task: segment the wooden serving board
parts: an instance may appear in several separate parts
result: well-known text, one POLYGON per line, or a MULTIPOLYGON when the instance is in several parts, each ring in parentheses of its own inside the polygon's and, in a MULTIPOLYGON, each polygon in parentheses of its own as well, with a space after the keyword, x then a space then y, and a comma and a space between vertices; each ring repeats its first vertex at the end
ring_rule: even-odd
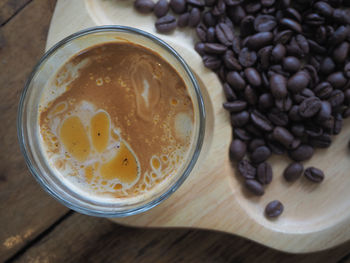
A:
POLYGON ((155 17, 151 15, 140 15, 133 10, 131 0, 58 0, 47 40, 47 49, 63 38, 79 30, 98 25, 123 25, 136 27, 154 34, 167 42, 179 52, 195 72, 203 93, 207 115, 206 124, 206 131, 203 148, 194 170, 181 187, 169 198, 158 206, 144 213, 130 217, 112 219, 116 222, 127 225, 145 227, 186 227, 206 229, 226 232, 241 236, 280 250, 297 253, 317 251, 332 247, 350 239, 350 153, 346 147, 350 137, 350 123, 346 121, 344 129, 329 149, 316 151, 315 157, 304 166, 312 165, 325 170, 326 178, 322 184, 313 184, 303 178, 292 184, 285 182, 281 175, 288 162, 288 158, 277 156, 272 158, 274 180, 266 189, 265 195, 261 197, 252 196, 242 188, 240 180, 232 168, 228 158, 228 150, 231 139, 231 129, 228 115, 221 107, 224 99, 220 82, 215 74, 203 67, 201 59, 193 48, 196 38, 192 29, 178 29, 170 35, 158 35, 154 28, 155 17), (267 220, 263 214, 265 205, 275 199, 281 200, 285 206, 285 212, 276 220, 267 220))

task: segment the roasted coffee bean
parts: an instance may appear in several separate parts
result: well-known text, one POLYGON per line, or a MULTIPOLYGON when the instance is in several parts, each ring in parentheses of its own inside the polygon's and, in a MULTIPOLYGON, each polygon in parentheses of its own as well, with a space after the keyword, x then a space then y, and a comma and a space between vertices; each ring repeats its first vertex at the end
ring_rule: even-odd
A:
POLYGON ((216 35, 215 28, 213 27, 209 27, 207 30, 206 34, 207 42, 216 44, 217 40, 216 39, 216 35))
POLYGON ((280 24, 287 28, 292 30, 298 33, 301 33, 302 32, 302 28, 300 24, 296 21, 288 18, 283 18, 282 20, 281 18, 280 24))
POLYGON ((231 112, 239 112, 243 110, 247 107, 247 102, 239 100, 238 100, 231 102, 227 102, 223 103, 223 107, 227 110, 231 112))
POLYGON ((316 13, 310 13, 305 16, 303 20, 305 24, 312 26, 320 26, 324 24, 325 22, 325 18, 322 16, 316 13))
POLYGON ((206 5, 205 4, 204 1, 200 0, 187 0, 187 4, 188 4, 195 7, 202 8, 206 5))
POLYGON ((237 71, 232 71, 228 73, 226 77, 227 81, 232 87, 235 91, 240 91, 244 90, 245 86, 246 86, 246 82, 245 81, 237 71))
POLYGON ((261 77, 258 71, 254 68, 250 68, 252 67, 248 68, 247 68, 244 70, 245 76, 249 83, 254 86, 260 86, 261 84, 261 77))
POLYGON ((270 218, 274 218, 280 216, 282 213, 284 209, 284 208, 283 204, 279 201, 278 200, 274 200, 267 204, 267 206, 265 208, 265 215, 270 218))
POLYGON ((246 111, 240 111, 242 112, 232 114, 231 117, 231 121, 233 126, 236 127, 240 127, 238 128, 245 126, 249 121, 250 114, 246 111))
POLYGON ((248 190, 255 195, 260 196, 264 194, 264 189, 262 185, 256 180, 253 179, 249 179, 245 181, 245 185, 248 190))
POLYGON ((312 123, 307 123, 305 126, 305 132, 308 136, 313 137, 318 137, 322 135, 323 131, 322 127, 317 126, 312 123))
POLYGON ((350 31, 350 28, 347 26, 339 26, 337 29, 329 39, 329 44, 335 46, 339 44, 345 40, 348 36, 350 31))
POLYGON ((205 2, 205 6, 206 6, 210 7, 215 5, 217 2, 217 0, 204 0, 205 2))
POLYGON ((289 119, 296 122, 299 121, 301 121, 303 119, 299 114, 299 105, 293 105, 288 114, 289 119))
POLYGON ((235 137, 236 138, 240 139, 244 141, 250 141, 252 139, 250 134, 245 130, 240 128, 234 128, 233 132, 235 137))
POLYGON ((223 86, 223 88, 227 101, 231 102, 237 100, 237 96, 228 83, 224 83, 223 86))
POLYGON ((303 102, 306 98, 314 97, 315 95, 313 91, 307 88, 303 90, 300 93, 294 94, 293 98, 295 102, 299 104, 303 102))
MULTIPOLYGON (((262 69, 266 70, 267 69, 269 68, 270 64, 270 60, 272 53, 273 46, 268 46, 259 50, 258 54, 260 58, 260 62, 262 69)), ((349 67, 349 75, 350 73, 350 65, 349 67)))
POLYGON ((271 54, 271 58, 270 58, 273 62, 278 63, 282 61, 286 54, 286 50, 285 46, 279 43, 272 49, 271 54))
POLYGON ((230 146, 230 156, 231 160, 235 160, 238 161, 242 160, 246 153, 247 148, 246 143, 238 139, 234 139, 236 140, 233 140, 230 146))
POLYGON ((256 168, 247 160, 240 160, 238 164, 238 170, 241 176, 242 176, 246 179, 255 179, 256 175, 256 168))
POLYGON ((305 118, 309 118, 317 114, 321 107, 321 101, 316 97, 312 97, 305 99, 300 105, 299 110, 299 114, 300 116, 305 118))
POLYGON ((304 169, 303 165, 301 163, 295 162, 293 164, 292 162, 289 166, 288 165, 284 171, 283 175, 286 181, 291 182, 295 181, 299 178, 300 178, 303 173, 304 169))
POLYGON ((274 37, 274 40, 273 40, 275 44, 279 43, 283 44, 287 44, 290 40, 294 33, 292 32, 294 31, 289 30, 279 31, 274 37))
POLYGON ((226 10, 226 5, 224 0, 218 0, 212 11, 214 16, 220 16, 224 14, 226 10))
POLYGON ((247 48, 242 48, 239 54, 239 61, 243 67, 251 67, 255 64, 257 60, 257 56, 256 52, 252 51, 251 51, 247 48))
POLYGON ((328 76, 327 81, 336 89, 342 89, 345 85, 347 81, 347 80, 343 73, 343 72, 338 71, 340 72, 337 72, 333 73, 328 76))
POLYGON ((328 134, 322 134, 322 135, 318 137, 310 138, 310 140, 309 141, 312 146, 316 148, 327 148, 331 145, 332 139, 331 141, 331 136, 328 134))
POLYGON ((176 21, 176 20, 173 16, 169 15, 167 15, 160 18, 156 21, 155 26, 158 32, 163 33, 167 33, 175 29, 177 24, 176 21))
POLYGON ((134 7, 138 12, 146 14, 147 13, 149 13, 153 11, 155 5, 153 1, 151 0, 135 0, 134 5, 134 7))
POLYGON ((295 9, 291 7, 290 7, 285 10, 284 11, 284 16, 292 19, 300 23, 302 21, 302 17, 300 13, 295 9))
POLYGON ((194 7, 196 8, 192 8, 189 14, 188 26, 189 25, 191 27, 195 27, 199 24, 201 17, 201 13, 199 9, 199 8, 194 7))
POLYGON ((186 12, 187 7, 186 6, 186 0, 170 0, 170 6, 173 12, 177 14, 181 14, 185 12, 186 12))
POLYGON ((299 71, 296 73, 291 77, 289 79, 287 83, 287 89, 294 93, 297 93, 303 90, 308 87, 310 79, 308 75, 304 72, 306 71, 299 71))
POLYGON ((241 5, 236 5, 238 6, 229 6, 227 12, 228 17, 237 25, 241 23, 242 19, 244 19, 246 17, 246 13, 244 9, 241 5))
POLYGON ((257 50, 272 43, 273 39, 273 34, 270 32, 262 32, 254 34, 250 37, 249 38, 247 42, 247 47, 251 49, 252 50, 257 50))
POLYGON ((342 117, 343 115, 343 118, 347 118, 350 117, 350 108, 347 108, 343 113, 342 117))
MULTIPOLYGON (((190 15, 189 13, 183 13, 185 14, 181 14, 178 19, 177 24, 178 27, 185 27, 189 25, 189 21, 190 15)), ((203 46, 204 48, 204 44, 203 42, 203 46)))
POLYGON ((292 99, 288 96, 286 97, 281 99, 277 99, 275 100, 275 104, 278 110, 282 111, 286 112, 290 110, 293 104, 293 103, 292 99))
POLYGON ((347 57, 349 52, 350 46, 348 42, 343 42, 337 47, 333 50, 333 58, 336 63, 344 63, 347 57))
POLYGON ((331 117, 332 109, 331 104, 327 101, 322 101, 321 103, 321 107, 317 115, 317 120, 322 122, 323 121, 327 120, 331 117))
POLYGON ((261 146, 257 148, 252 152, 250 160, 254 163, 260 163, 265 161, 271 156, 271 152, 269 148, 265 146, 261 146))
POLYGON ((277 23, 276 18, 270 15, 259 15, 255 18, 254 23, 254 29, 258 32, 268 32, 273 30, 277 25, 277 23))
POLYGON ((258 104, 260 109, 262 110, 266 110, 273 107, 274 103, 274 101, 273 96, 269 93, 263 93, 259 98, 259 102, 258 104))
POLYGON ((205 49, 204 49, 206 53, 213 54, 221 54, 225 53, 225 52, 227 49, 228 48, 224 45, 216 43, 206 43, 205 45, 205 49))
POLYGON ((252 152, 257 148, 261 146, 264 146, 265 145, 265 141, 262 139, 253 139, 249 144, 248 148, 249 152, 252 152))
POLYGON ((273 177, 273 173, 272 168, 270 164, 266 162, 262 162, 264 163, 260 163, 257 168, 257 179, 261 184, 265 185, 271 183, 273 177))
POLYGON ((262 138, 264 137, 264 133, 258 128, 250 122, 244 127, 247 132, 253 137, 258 138, 262 138))
POLYGON ((169 4, 167 0, 160 0, 155 4, 154 9, 154 14, 159 18, 166 15, 168 13, 169 9, 169 4))
POLYGON ((316 42, 310 39, 306 40, 308 41, 309 46, 312 51, 316 53, 323 54, 327 52, 327 49, 324 47, 320 45, 316 42))
POLYGON ((343 124, 343 119, 341 114, 339 113, 335 115, 334 122, 334 126, 333 133, 334 135, 338 135, 341 131, 343 124))
POLYGON ((269 120, 262 114, 256 110, 255 110, 251 113, 250 117, 254 125, 255 125, 260 129, 263 131, 268 132, 272 131, 273 130, 273 126, 269 120))
POLYGON ((301 63, 299 59, 295 57, 291 56, 290 56, 283 58, 283 66, 284 70, 285 70, 292 73, 295 72, 296 72, 300 69, 301 65, 301 63))
POLYGON ((344 69, 344 73, 347 78, 350 78, 350 62, 349 62, 345 64, 344 69))
POLYGON ((341 90, 333 90, 328 100, 333 108, 334 108, 340 105, 344 102, 345 97, 344 94, 341 90))
POLYGON ((216 36, 219 41, 223 44, 227 46, 228 46, 232 45, 233 37, 233 33, 232 29, 226 24, 224 23, 220 23, 215 27, 216 31, 216 36))
POLYGON ((240 40, 236 35, 233 35, 232 45, 232 49, 235 53, 235 54, 239 55, 241 51, 241 47, 240 40))
POLYGON ((277 141, 281 143, 283 145, 288 149, 292 148, 292 143, 294 139, 294 137, 286 128, 282 127, 275 127, 273 131, 273 138, 277 141))
POLYGON ((291 131, 295 136, 300 137, 304 136, 304 134, 305 128, 303 124, 295 124, 291 126, 291 131))
POLYGON ((240 26, 240 32, 241 38, 243 38, 250 35, 254 34, 255 31, 254 26, 254 20, 255 20, 254 16, 248 15, 249 16, 245 16, 241 21, 240 26))
POLYGON ((267 144, 271 151, 275 154, 280 155, 284 154, 286 150, 284 146, 277 142, 273 141, 268 141, 267 144))
POLYGON ((285 126, 288 124, 289 120, 287 113, 280 110, 276 108, 273 108, 267 115, 269 120, 275 125, 280 126, 285 126))
POLYGON ((323 171, 317 168, 313 167, 310 167, 305 170, 304 174, 306 178, 313 182, 318 183, 322 182, 324 179, 324 175, 323 171))
POLYGON ((204 49, 205 45, 205 44, 201 42, 197 42, 195 45, 195 49, 199 55, 203 56, 205 53, 204 49))
POLYGON ((287 78, 289 77, 289 73, 285 72, 282 67, 282 65, 278 64, 274 65, 272 65, 267 73, 269 77, 270 77, 275 74, 278 74, 283 76, 287 78))
POLYGON ((258 2, 249 2, 245 4, 245 9, 247 13, 251 13, 252 14, 258 12, 261 8, 261 4, 258 2))
POLYGON ((316 95, 317 96, 321 99, 328 99, 330 96, 333 90, 333 89, 332 85, 328 82, 321 82, 315 87, 314 91, 316 95))
POLYGON ((206 11, 203 15, 202 19, 204 24, 208 27, 212 27, 216 25, 217 23, 217 19, 210 11, 206 11))
POLYGON ((293 150, 289 151, 289 154, 290 158, 297 162, 309 160, 313 155, 314 151, 314 149, 312 146, 304 144, 301 144, 299 147, 293 150))
POLYGON ((275 74, 270 77, 270 87, 272 95, 277 99, 281 99, 287 96, 288 93, 287 88, 287 82, 286 78, 279 74, 275 74))
POLYGON ((319 1, 315 3, 314 6, 313 6, 318 13, 326 17, 331 17, 333 14, 334 9, 328 3, 321 1, 319 1))
POLYGON ((226 50, 225 54, 223 56, 223 61, 225 65, 228 69, 240 71, 242 68, 235 56, 232 50, 226 50))
POLYGON ((196 32, 199 39, 203 42, 207 42, 207 27, 203 24, 201 24, 196 27, 196 32))
POLYGON ((205 55, 203 57, 203 62, 205 66, 206 67, 213 70, 220 68, 221 64, 221 61, 217 56, 205 55))
POLYGON ((321 63, 320 66, 320 72, 327 75, 334 71, 334 70, 336 66, 333 60, 329 57, 325 57, 321 63))
POLYGON ((248 104, 252 105, 256 105, 256 104, 258 100, 255 90, 249 85, 247 85, 244 91, 244 95, 245 99, 248 103, 248 104))

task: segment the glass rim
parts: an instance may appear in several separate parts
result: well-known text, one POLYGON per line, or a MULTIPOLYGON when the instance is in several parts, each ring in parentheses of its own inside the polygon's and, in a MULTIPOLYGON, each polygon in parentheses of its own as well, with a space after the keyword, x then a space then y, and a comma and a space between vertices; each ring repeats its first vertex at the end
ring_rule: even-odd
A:
POLYGON ((165 200, 183 184, 193 169, 197 161, 200 154, 204 138, 205 128, 205 122, 206 116, 204 103, 198 82, 191 69, 182 57, 169 44, 152 34, 136 28, 125 26, 114 25, 112 26, 101 26, 91 27, 74 33, 66 37, 55 44, 42 56, 34 67, 25 83, 24 88, 21 94, 18 107, 17 122, 17 134, 21 151, 24 157, 27 166, 33 176, 45 191, 67 207, 83 214, 101 217, 126 217, 144 212, 156 206, 165 200), (55 191, 53 186, 47 184, 42 178, 41 171, 37 170, 34 164, 36 162, 28 155, 31 150, 24 136, 25 132, 23 128, 24 103, 26 99, 28 90, 34 77, 41 67, 52 55, 63 46, 71 41, 83 36, 100 32, 119 32, 135 34, 152 41, 163 48, 175 58, 180 64, 189 78, 194 90, 198 104, 199 120, 197 141, 195 142, 194 152, 190 155, 191 159, 184 171, 175 182, 158 197, 134 208, 128 209, 121 211, 104 211, 87 208, 69 201, 62 197, 59 193, 55 191))

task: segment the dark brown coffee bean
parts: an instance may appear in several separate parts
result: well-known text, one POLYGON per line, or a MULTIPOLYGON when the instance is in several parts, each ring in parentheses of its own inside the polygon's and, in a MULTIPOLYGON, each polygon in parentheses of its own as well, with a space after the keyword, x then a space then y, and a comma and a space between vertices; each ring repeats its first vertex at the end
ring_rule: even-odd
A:
POLYGON ((262 110, 266 110, 273 107, 274 103, 274 101, 273 96, 269 93, 263 93, 259 98, 259 108, 262 110))
POLYGON ((319 111, 321 107, 321 101, 316 97, 312 97, 305 99, 300 105, 299 110, 299 114, 300 116, 305 118, 309 118, 317 114, 319 111))
POLYGON ((312 146, 316 148, 327 148, 331 145, 332 141, 331 136, 328 134, 324 133, 318 137, 310 138, 310 140, 309 141, 312 146))
POLYGON ((265 185, 271 183, 273 177, 273 173, 272 168, 270 164, 266 162, 262 162, 264 163, 260 163, 257 168, 257 179, 261 184, 265 185))
POLYGON ((268 141, 267 144, 270 149, 273 153, 277 155, 281 155, 285 153, 286 151, 285 147, 279 143, 274 141, 268 141))
POLYGON ((245 181, 245 185, 248 190, 255 195, 260 196, 264 194, 264 189, 262 185, 256 180, 253 179, 249 179, 245 181))
POLYGON ((300 24, 296 21, 288 18, 283 18, 280 22, 280 24, 287 28, 299 33, 303 32, 302 31, 302 28, 300 24))
POLYGON ((349 53, 350 46, 348 42, 343 42, 337 47, 333 50, 333 58, 336 63, 344 63, 349 53))
POLYGON ((259 112, 255 110, 251 113, 251 116, 250 116, 253 123, 255 125, 260 129, 263 131, 268 132, 272 131, 273 130, 273 126, 269 120, 262 114, 259 112))
POLYGON ((302 143, 299 147, 293 150, 289 151, 289 155, 291 158, 292 159, 297 162, 305 161, 309 159, 313 156, 314 150, 314 148, 309 145, 303 144, 302 143))
POLYGON ((287 148, 289 149, 293 148, 291 146, 294 139, 294 137, 286 128, 282 127, 275 127, 275 128, 273 131, 273 138, 277 141, 279 142, 287 148))
POLYGON ((200 0, 186 0, 189 5, 199 8, 203 8, 205 5, 204 1, 200 0))
POLYGON ((274 200, 267 204, 267 206, 265 208, 265 215, 270 218, 274 218, 280 216, 282 213, 284 209, 284 208, 283 204, 279 201, 278 200, 274 200))
POLYGON ((238 164, 238 170, 241 176, 242 176, 246 179, 255 179, 256 175, 256 168, 247 160, 240 160, 238 164))
MULTIPOLYGON (((190 15, 187 11, 187 13, 181 14, 178 19, 177 24, 178 27, 184 27, 188 26, 189 22, 190 15)), ((204 43, 202 43, 203 45, 203 49, 204 47, 204 43)))
POLYGON ((267 7, 273 6, 275 4, 275 0, 262 0, 260 1, 262 5, 262 6, 267 7))
POLYGON ((181 14, 185 12, 186 12, 187 7, 186 6, 186 0, 170 0, 170 6, 173 12, 177 14, 181 14))
POLYGON ((201 24, 196 27, 196 32, 199 39, 203 42, 207 42, 207 27, 203 24, 201 24))
POLYGON ((308 136, 313 137, 318 137, 322 135, 323 131, 322 127, 316 126, 315 125, 311 123, 312 124, 307 123, 305 126, 305 132, 308 136))
POLYGON ((301 103, 307 98, 314 97, 315 95, 312 90, 311 90, 307 88, 303 90, 300 93, 294 94, 293 98, 296 103, 301 103))
POLYGON ((251 85, 256 86, 260 86, 261 84, 261 77, 258 71, 254 68, 247 68, 244 70, 245 76, 246 78, 251 85))
POLYGON ((327 3, 322 1, 319 1, 315 3, 314 6, 313 6, 318 13, 326 17, 331 17, 333 14, 334 9, 327 3))
POLYGON ((342 71, 341 73, 340 71, 338 72, 333 73, 328 76, 327 81, 334 87, 332 88, 338 89, 342 89, 345 85, 347 81, 342 71))
POLYGON ((309 46, 312 51, 316 53, 323 54, 327 52, 327 49, 324 47, 320 45, 316 42, 310 39, 308 39, 309 46))
POLYGON ((228 46, 232 45, 233 37, 233 33, 232 29, 226 24, 224 23, 220 23, 215 27, 216 31, 216 36, 219 41, 223 44, 227 46, 228 46))
POLYGON ((169 4, 167 0, 160 0, 155 4, 154 9, 154 14, 159 18, 166 15, 168 13, 169 9, 169 4))
POLYGON ((288 114, 289 119, 293 121, 301 121, 303 119, 299 114, 299 105, 293 105, 288 114))
POLYGON ((221 64, 221 60, 218 57, 209 55, 204 55, 203 58, 203 62, 205 66, 206 67, 213 70, 220 68, 221 64))
POLYGON ((300 178, 303 173, 304 169, 303 165, 301 163, 293 162, 295 163, 291 163, 289 166, 288 165, 284 171, 283 175, 286 181, 291 182, 295 181, 299 178, 300 178))
POLYGON ((290 40, 294 33, 292 32, 294 31, 288 30, 283 30, 285 31, 281 31, 276 34, 274 38, 274 42, 275 44, 279 43, 283 44, 287 44, 290 40))
POLYGON ((350 78, 350 63, 349 61, 346 65, 345 63, 344 69, 344 73, 347 78, 350 78))
POLYGON ((241 20, 240 27, 240 34, 241 38, 243 38, 250 35, 254 34, 255 30, 254 27, 254 23, 255 17, 250 15, 247 16, 246 16, 241 20))
POLYGON ((245 100, 249 103, 248 104, 252 105, 256 105, 256 104, 258 100, 255 90, 249 85, 247 85, 244 91, 244 96, 245 100))
POLYGON ((295 9, 291 7, 290 7, 285 10, 284 11, 284 16, 288 18, 292 19, 300 23, 302 21, 302 17, 300 13, 295 9))
POLYGON ((295 136, 300 137, 304 136, 304 134, 305 128, 303 124, 294 124, 293 126, 292 124, 291 131, 295 136))
POLYGON ((195 27, 199 24, 201 17, 201 13, 199 9, 200 8, 193 7, 195 8, 192 8, 190 12, 189 17, 188 25, 191 27, 195 27))
POLYGON ((224 0, 218 0, 212 11, 213 15, 218 16, 220 16, 224 14, 226 10, 226 5, 224 0))
POLYGON ((225 65, 228 69, 240 71, 242 68, 235 56, 232 50, 227 50, 224 55, 223 57, 223 61, 225 65))
POLYGON ((264 146, 265 145, 265 141, 262 139, 253 139, 249 144, 248 148, 249 152, 252 152, 257 148, 261 146, 264 146))
POLYGON ((287 113, 280 110, 276 108, 273 108, 267 115, 269 120, 275 125, 280 126, 285 126, 288 124, 289 120, 288 115, 287 113))
POLYGON ((234 128, 233 134, 234 132, 234 137, 239 139, 243 141, 250 141, 252 139, 250 134, 245 130, 240 128, 234 128))
POLYGON ((337 45, 344 41, 348 36, 350 31, 350 28, 347 26, 339 26, 337 29, 329 39, 329 44, 332 45, 336 46, 337 45))
POLYGON ((234 139, 236 140, 233 140, 230 146, 230 156, 231 160, 239 161, 242 160, 246 153, 247 147, 246 148, 246 143, 238 139, 234 139))
POLYGON ((314 91, 316 95, 317 96, 321 99, 328 99, 330 96, 333 90, 333 88, 329 82, 321 82, 315 87, 314 91))
POLYGON ((322 122, 323 121, 327 120, 331 117, 332 109, 331 104, 327 101, 322 101, 321 103, 321 107, 317 115, 317 120, 322 122))
POLYGON ((236 5, 238 6, 229 6, 227 12, 228 17, 236 24, 240 24, 242 20, 246 17, 246 13, 244 9, 241 5, 236 5))
POLYGON ((347 118, 350 117, 350 108, 346 108, 348 109, 344 110, 342 117, 343 115, 343 118, 347 118))
POLYGON ((240 128, 244 126, 249 122, 249 118, 250 116, 248 112, 246 111, 242 111, 238 113, 231 114, 231 122, 234 127, 238 127, 240 128))
POLYGON ((279 43, 272 49, 271 54, 271 58, 270 58, 273 62, 278 63, 282 61, 286 54, 286 49, 283 45, 279 43))
POLYGON ((289 79, 287 83, 288 90, 289 90, 294 93, 297 93, 303 90, 308 87, 310 79, 306 73, 304 72, 306 71, 299 71, 296 73, 291 77, 289 79))
POLYGON ((247 47, 251 49, 252 50, 257 50, 268 45, 272 43, 273 39, 273 34, 270 32, 261 32, 255 34, 250 37, 249 38, 247 42, 247 47))
POLYGON ((279 74, 275 74, 270 77, 270 87, 272 95, 277 99, 281 99, 287 96, 288 93, 287 88, 287 82, 286 78, 279 74))
MULTIPOLYGON (((270 60, 272 53, 273 46, 268 46, 259 50, 258 54, 260 58, 260 63, 262 67, 262 69, 268 69, 270 65, 270 60)), ((349 71, 350 73, 350 70, 349 71)))
POLYGON ((231 112, 239 112, 243 110, 247 107, 247 102, 239 100, 238 100, 231 102, 227 102, 223 103, 223 107, 227 110, 231 112))
POLYGON ((248 48, 244 48, 240 51, 239 56, 239 61, 243 67, 251 67, 255 64, 257 60, 257 56, 256 52, 252 51, 251 52, 248 48))
POLYGON ((204 24, 208 27, 212 27, 216 25, 217 23, 217 19, 210 11, 206 11, 203 15, 202 19, 204 24))
POLYGON ((304 174, 306 178, 313 182, 318 183, 322 182, 324 179, 324 172, 319 169, 314 167, 310 167, 305 170, 304 174))
POLYGON ((341 114, 339 113, 335 115, 334 122, 334 126, 333 133, 334 135, 338 135, 341 131, 343 124, 343 119, 341 114))
POLYGON ((155 26, 158 32, 163 33, 167 33, 175 29, 176 27, 176 20, 173 16, 169 15, 167 15, 160 18, 156 21, 155 26))
POLYGON ((223 86, 223 88, 227 101, 233 101, 237 100, 237 96, 228 83, 224 83, 223 86))
POLYGON ((286 112, 290 110, 293 104, 293 102, 291 98, 289 97, 291 96, 287 96, 287 97, 281 99, 277 99, 275 100, 275 104, 278 110, 282 111, 286 112))
POLYGON ((296 72, 300 69, 301 65, 300 60, 297 58, 292 56, 288 56, 283 59, 283 66, 284 70, 285 70, 292 73, 295 72, 296 72))
POLYGON ((251 161, 254 163, 260 163, 264 162, 271 156, 271 152, 269 148, 265 146, 260 146, 254 150, 251 155, 251 161))
POLYGON ((322 16, 316 13, 308 13, 303 19, 304 23, 311 26, 320 26, 324 24, 325 22, 325 18, 322 16))
POLYGON ((215 28, 213 27, 209 27, 207 30, 206 39, 207 37, 207 42, 216 44, 217 40, 216 39, 216 35, 215 28))
POLYGON ((204 49, 206 53, 213 54, 221 54, 225 53, 225 52, 227 49, 228 48, 224 45, 216 43, 206 43, 205 45, 205 49, 204 49))
POLYGON ((134 4, 134 8, 139 12, 144 14, 152 12, 155 5, 153 1, 151 0, 135 0, 134 4))
POLYGON ((272 31, 277 25, 277 23, 276 18, 270 15, 259 15, 255 18, 254 23, 254 27, 257 32, 267 32, 272 31))
POLYGON ((239 37, 238 37, 235 35, 233 35, 232 45, 232 49, 235 53, 235 54, 239 55, 241 51, 241 46, 239 37))
POLYGON ((228 73, 226 77, 227 81, 232 87, 233 89, 237 91, 241 91, 244 90, 245 86, 246 86, 246 82, 245 81, 238 72, 234 71, 232 71, 228 73))
POLYGON ((253 14, 257 12, 261 9, 261 4, 258 2, 249 2, 245 4, 245 9, 247 13, 249 13, 253 14))
POLYGON ((345 98, 344 93, 340 90, 333 90, 328 100, 333 108, 338 106, 342 104, 343 103, 345 98))

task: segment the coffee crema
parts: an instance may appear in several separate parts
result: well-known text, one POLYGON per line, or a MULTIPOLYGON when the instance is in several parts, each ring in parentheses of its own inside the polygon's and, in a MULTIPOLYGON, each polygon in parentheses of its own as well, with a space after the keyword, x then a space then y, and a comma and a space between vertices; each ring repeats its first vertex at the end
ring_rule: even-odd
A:
POLYGON ((192 100, 183 80, 177 71, 159 55, 144 47, 129 43, 111 42, 90 47, 70 59, 57 73, 44 92, 39 109, 39 121, 42 146, 49 164, 62 178, 91 197, 127 198, 139 196, 170 180, 185 163, 193 140, 194 112, 192 100))

